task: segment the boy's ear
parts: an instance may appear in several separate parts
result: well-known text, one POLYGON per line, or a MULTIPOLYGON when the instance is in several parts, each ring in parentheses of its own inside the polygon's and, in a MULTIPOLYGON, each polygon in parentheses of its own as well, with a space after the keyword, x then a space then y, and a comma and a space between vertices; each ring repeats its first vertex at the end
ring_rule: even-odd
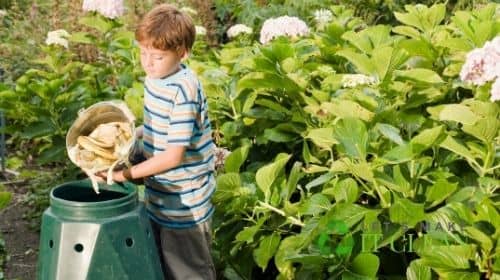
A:
POLYGON ((182 55, 181 56, 181 60, 186 60, 189 56, 190 53, 188 51, 184 51, 182 55))

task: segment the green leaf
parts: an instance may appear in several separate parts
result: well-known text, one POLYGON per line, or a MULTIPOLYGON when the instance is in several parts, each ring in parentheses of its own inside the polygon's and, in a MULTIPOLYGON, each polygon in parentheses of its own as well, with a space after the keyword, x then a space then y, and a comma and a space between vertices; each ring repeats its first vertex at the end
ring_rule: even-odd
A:
POLYGON ((287 182, 287 186, 282 191, 282 198, 286 201, 288 201, 293 193, 297 188, 299 180, 305 175, 301 172, 302 164, 301 162, 295 162, 290 172, 289 178, 288 178, 287 182))
POLYGON ((420 38, 421 35, 419 31, 416 29, 410 26, 397 26, 392 29, 392 31, 395 33, 407 36, 408 37, 416 39, 420 38))
POLYGON ((1 191, 0 194, 0 210, 6 207, 10 201, 12 197, 12 193, 4 191, 1 191))
POLYGON ((55 129, 54 125, 51 122, 47 121, 40 121, 30 125, 29 127, 25 129, 21 135, 23 138, 32 139, 37 137, 41 137, 53 134, 55 129))
POLYGON ((285 131, 280 130, 276 128, 273 128, 269 129, 265 129, 264 132, 264 137, 269 140, 273 142, 284 143, 293 141, 297 138, 296 134, 289 133, 285 131))
POLYGON ((498 132, 500 128, 500 112, 499 108, 495 103, 489 102, 483 102, 476 100, 467 100, 465 102, 476 116, 478 116, 478 121, 472 124, 465 124, 461 127, 464 132, 477 138, 488 144, 492 142, 498 136, 498 132))
POLYGON ((418 56, 426 59, 431 62, 435 60, 437 55, 434 51, 433 49, 433 45, 429 42, 425 40, 417 39, 407 39, 409 40, 400 41, 399 46, 406 50, 410 55, 414 56, 418 56))
POLYGON ((407 279, 410 280, 431 280, 432 278, 431 270, 430 268, 423 265, 420 260, 416 260, 412 261, 407 269, 406 274, 407 279))
POLYGON ((54 162, 63 160, 65 157, 66 148, 65 145, 61 144, 52 144, 54 145, 42 151, 36 161, 39 164, 45 164, 50 162, 54 162))
POLYGON ((329 210, 331 206, 331 204, 328 198, 324 195, 320 193, 317 193, 306 199, 304 201, 300 207, 300 212, 304 215, 316 215, 320 214, 329 210))
POLYGON ((432 202, 432 204, 428 207, 432 207, 442 202, 453 193, 454 193, 457 188, 458 184, 459 183, 451 183, 449 182, 445 179, 438 179, 434 184, 427 189, 426 196, 426 201, 428 202, 432 202))
POLYGON ((93 36, 86 32, 73 32, 70 37, 70 41, 78 43, 89 44, 93 44, 95 43, 95 39, 93 36))
POLYGON ((433 6, 429 8, 427 13, 426 14, 426 20, 429 24, 428 28, 436 27, 437 26, 444 20, 446 12, 446 8, 445 4, 434 4, 433 6))
POLYGON ((427 110, 431 115, 435 119, 443 121, 455 121, 464 124, 472 125, 476 123, 480 118, 474 113, 473 113, 469 107, 461 104, 448 104, 446 105, 441 105, 433 107, 427 108, 427 110))
POLYGON ((377 76, 380 81, 383 81, 389 69, 391 63, 391 59, 393 54, 393 48, 391 47, 380 47, 373 50, 372 59, 375 65, 377 76))
POLYGON ((269 261, 275 254, 279 246, 281 239, 280 235, 278 233, 274 233, 270 235, 263 238, 260 242, 258 247, 253 252, 254 259, 257 265, 264 271, 266 268, 269 261))
MULTIPOLYGON (((445 269, 446 270, 436 270, 437 274, 439 275, 440 279, 453 280, 480 280, 480 273, 476 272, 458 271, 449 271, 445 269)), ((498 280, 493 277, 490 279, 494 280, 498 280)))
POLYGON ((379 267, 380 263, 379 259, 376 255, 369 253, 362 253, 358 255, 354 258, 354 259, 350 265, 350 270, 356 273, 357 274, 370 277, 375 277, 377 274, 379 267))
MULTIPOLYGON (((266 119, 276 121, 282 121, 287 118, 287 114, 269 109, 268 109, 261 107, 255 107, 242 113, 243 116, 246 117, 257 119, 266 119)), ((227 124, 230 122, 226 122, 223 126, 227 124)))
POLYGON ((414 227, 417 223, 425 219, 424 210, 424 204, 415 203, 407 199, 402 199, 397 199, 395 203, 390 207, 389 212, 390 220, 395 223, 401 224, 410 228, 414 227))
POLYGON ((313 188, 319 186, 323 185, 331 180, 334 176, 334 174, 329 172, 318 177, 306 184, 305 188, 309 191, 313 188))
POLYGON ((401 138, 399 129, 389 124, 381 123, 377 123, 376 127, 379 132, 387 138, 395 143, 399 145, 403 145, 405 141, 401 138))
POLYGON ((403 144, 403 145, 395 147, 390 150, 385 154, 383 155, 383 159, 387 160, 394 163, 399 163, 411 160, 415 156, 413 152, 413 149, 411 144, 403 144))
POLYGON ((339 204, 334 204, 335 211, 331 211, 327 214, 326 218, 330 218, 330 220, 339 220, 341 221, 350 228, 365 218, 365 216, 372 215, 378 215, 382 210, 370 209, 354 204, 349 204, 341 203, 339 204))
POLYGON ((444 82, 440 76, 435 72, 431 70, 423 68, 413 68, 415 69, 405 70, 398 70, 394 71, 395 75, 404 78, 412 80, 423 83, 435 84, 440 83, 444 83, 444 82))
POLYGON ((471 244, 463 245, 439 245, 427 244, 423 249, 418 251, 418 252, 422 259, 422 264, 434 268, 438 268, 451 270, 462 269, 470 269, 470 261, 474 259, 476 254, 476 246, 471 244))
POLYGON ((338 142, 334 136, 334 129, 331 127, 322 127, 324 128, 320 128, 310 129, 305 137, 307 139, 311 139, 313 143, 319 147, 329 149, 334 145, 339 143, 338 142))
POLYGON ((420 20, 417 15, 410 13, 403 13, 395 12, 394 15, 398 21, 405 24, 406 25, 412 26, 422 31, 424 31, 424 28, 421 23, 420 20))
POLYGON ((246 145, 241 147, 240 147, 233 151, 229 154, 225 161, 225 171, 228 172, 239 172, 241 166, 245 161, 248 155, 249 150, 250 146, 246 145))
POLYGON ((354 51, 348 49, 344 49, 339 51, 335 54, 345 58, 355 66, 359 72, 366 75, 373 76, 376 74, 375 66, 370 59, 366 55, 354 52, 354 51))
POLYGON ((335 135, 336 139, 340 142, 343 149, 350 157, 355 158, 366 159, 366 151, 368 143, 368 134, 364 122, 358 119, 350 118, 340 120, 336 125, 335 130, 335 135))
POLYGON ((477 228, 471 227, 465 227, 463 229, 468 236, 477 241, 478 241, 481 246, 481 247, 485 252, 489 252, 491 251, 493 247, 493 243, 490 237, 477 228))
POLYGON ((282 275, 283 279, 294 279, 294 269, 292 265, 292 262, 287 259, 290 256, 297 255, 304 244, 307 237, 299 234, 297 235, 292 235, 287 237, 282 240, 280 244, 275 256, 275 263, 278 270, 282 275))
POLYGON ((418 135, 412 138, 410 142, 412 146, 413 151, 415 154, 419 154, 434 145, 443 133, 444 127, 442 126, 438 126, 436 127, 422 130, 418 135))
POLYGON ((95 15, 97 16, 88 16, 84 17, 79 20, 79 23, 95 29, 99 31, 104 34, 105 33, 109 31, 113 27, 112 23, 99 16, 95 15))
POLYGON ((271 186, 281 173, 287 162, 290 159, 291 155, 281 153, 281 154, 277 155, 273 163, 267 165, 259 169, 256 174, 256 178, 257 184, 260 189, 264 193, 266 202, 270 200, 269 199, 271 194, 271 186))
POLYGON ((351 178, 348 178, 343 180, 336 184, 333 188, 333 192, 336 202, 354 203, 358 198, 359 190, 358 191, 358 186, 355 180, 351 178))
MULTIPOLYGON (((309 147, 309 145, 307 141, 304 141, 303 144, 302 155, 304 159, 305 163, 320 163, 320 160, 311 154, 309 147)), ((326 170, 328 170, 327 167, 326 170)))
POLYGON ((299 103, 303 103, 303 97, 299 94, 297 94, 303 90, 295 82, 288 78, 274 73, 252 72, 247 74, 238 80, 237 87, 237 92, 240 93, 246 89, 256 90, 257 89, 273 89, 283 91, 288 94, 290 98, 299 102, 299 103))
POLYGON ((343 34, 342 38, 350 43, 356 47, 362 52, 367 54, 371 54, 375 50, 385 45, 392 43, 392 39, 390 35, 390 26, 386 25, 378 25, 374 26, 371 26, 358 32, 348 31, 343 34))
POLYGON ((215 203, 219 202, 221 203, 228 200, 232 199, 234 197, 238 196, 238 190, 242 185, 239 173, 225 173, 217 176, 217 189, 215 193, 213 198, 215 203))
POLYGON ((461 144, 451 136, 447 136, 444 141, 440 142, 440 146, 453 152, 463 157, 469 161, 471 162, 475 162, 474 156, 465 146, 461 144))
POLYGON ((257 224, 256 224, 252 226, 246 227, 242 230, 235 236, 235 240, 239 242, 244 242, 248 244, 252 243, 255 235, 258 231, 266 219, 262 218, 257 221, 257 224))
POLYGON ((348 165, 349 169, 349 173, 350 172, 354 175, 359 177, 369 182, 373 182, 374 181, 374 177, 373 170, 374 168, 370 163, 361 161, 362 162, 352 163, 348 165))
POLYGON ((358 118, 368 122, 372 120, 375 114, 369 110, 362 106, 356 102, 351 100, 338 99, 331 102, 323 102, 320 107, 325 110, 329 114, 336 116, 340 118, 358 118))

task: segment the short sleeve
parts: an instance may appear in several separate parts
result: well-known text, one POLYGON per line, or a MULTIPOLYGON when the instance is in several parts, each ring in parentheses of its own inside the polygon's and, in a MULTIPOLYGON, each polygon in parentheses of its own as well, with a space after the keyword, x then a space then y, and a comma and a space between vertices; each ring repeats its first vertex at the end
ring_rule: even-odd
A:
POLYGON ((186 146, 190 145, 192 136, 193 136, 197 119, 199 112, 198 108, 199 108, 197 101, 190 98, 180 89, 176 95, 175 102, 173 106, 170 116, 170 124, 168 129, 167 140, 169 144, 177 145, 186 146))

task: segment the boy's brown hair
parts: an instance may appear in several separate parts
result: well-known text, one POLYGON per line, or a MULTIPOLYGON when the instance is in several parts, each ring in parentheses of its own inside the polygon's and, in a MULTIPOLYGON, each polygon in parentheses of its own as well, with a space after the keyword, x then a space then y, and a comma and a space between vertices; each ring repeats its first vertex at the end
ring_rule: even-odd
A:
POLYGON ((167 4, 161 4, 154 8, 146 14, 137 27, 135 33, 135 37, 138 42, 157 49, 174 51, 181 55, 190 51, 194 43, 196 34, 195 27, 191 18, 177 9, 173 5, 167 4))

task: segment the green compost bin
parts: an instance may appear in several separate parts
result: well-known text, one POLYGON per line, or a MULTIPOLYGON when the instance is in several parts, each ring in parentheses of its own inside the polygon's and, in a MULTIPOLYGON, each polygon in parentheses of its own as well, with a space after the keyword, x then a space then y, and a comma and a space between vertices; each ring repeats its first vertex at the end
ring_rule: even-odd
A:
POLYGON ((127 183, 108 186, 101 185, 100 194, 96 194, 92 188, 89 180, 64 183, 52 189, 50 195, 50 205, 43 214, 42 219, 37 274, 38 280, 75 280, 84 279, 88 280, 119 279, 164 279, 150 223, 144 208, 143 203, 138 201, 137 189, 134 184, 127 183))

